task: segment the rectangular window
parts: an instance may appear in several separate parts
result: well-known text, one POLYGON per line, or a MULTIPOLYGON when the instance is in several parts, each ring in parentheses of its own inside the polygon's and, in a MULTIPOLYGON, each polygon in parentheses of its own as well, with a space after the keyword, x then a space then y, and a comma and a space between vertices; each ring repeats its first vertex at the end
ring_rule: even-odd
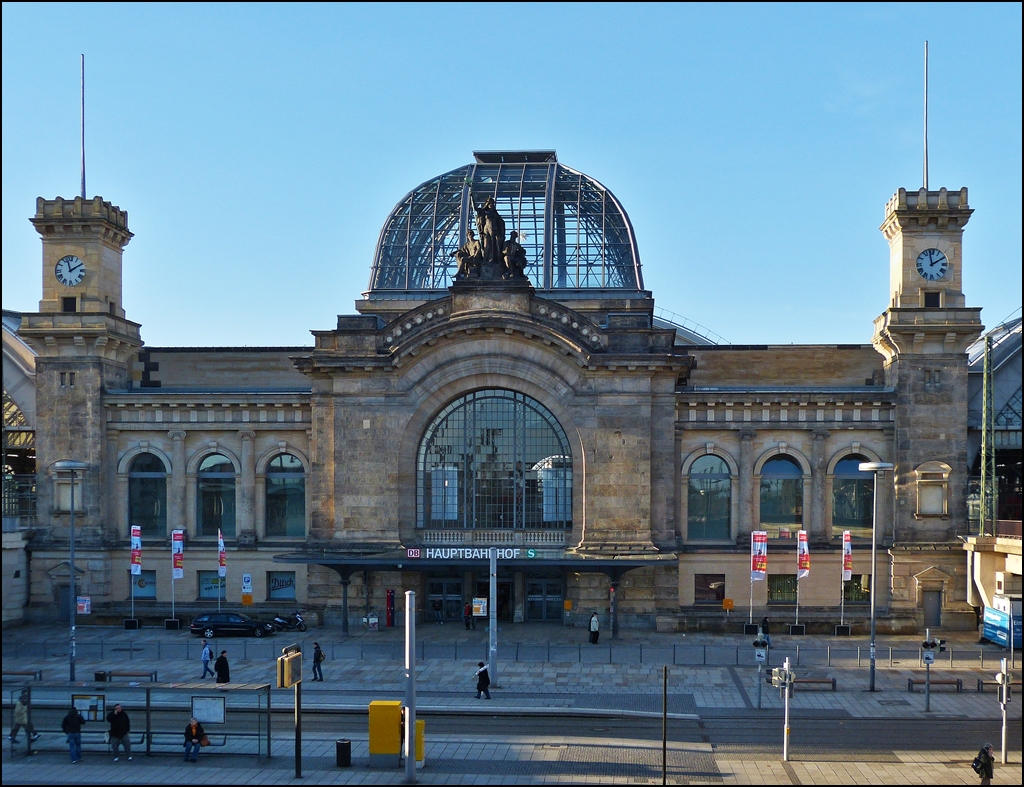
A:
POLYGON ((62 312, 69 313, 73 313, 77 311, 77 298, 72 296, 72 297, 61 297, 62 308, 62 312))
POLYGON ((695 474, 690 476, 688 496, 688 517, 687 540, 728 540, 730 536, 730 481, 728 477, 710 478, 703 474, 695 474))
POLYGON ((198 571, 199 598, 216 600, 219 596, 222 600, 226 600, 226 578, 219 577, 217 570, 211 571, 198 571))
POLYGON ((767 577, 768 583, 767 598, 768 604, 795 604, 797 595, 797 579, 795 574, 772 574, 767 577))
POLYGON ((268 600, 290 599, 294 600, 296 597, 296 573, 293 571, 272 571, 267 573, 267 596, 268 600))
POLYGON ((694 579, 694 604, 711 604, 720 606, 725 597, 725 574, 695 574, 694 579))
POLYGON ((924 292, 924 308, 936 308, 940 307, 940 292, 924 292))
POLYGON ((155 600, 157 598, 156 585, 156 570, 143 570, 139 575, 130 575, 130 579, 134 588, 134 597, 136 600, 145 599, 155 600))
POLYGON ((870 601, 870 585, 871 575, 863 574, 865 575, 852 575, 850 580, 844 583, 844 598, 845 604, 868 604, 870 601))
POLYGON ((452 465, 442 465, 430 469, 431 496, 430 503, 430 517, 432 522, 455 522, 458 518, 458 468, 452 465))

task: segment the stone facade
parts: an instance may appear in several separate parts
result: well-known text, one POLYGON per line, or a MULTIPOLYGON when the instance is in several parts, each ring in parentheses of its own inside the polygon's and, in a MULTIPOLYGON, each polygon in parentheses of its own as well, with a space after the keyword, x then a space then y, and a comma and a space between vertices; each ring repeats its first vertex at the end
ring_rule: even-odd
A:
MULTIPOLYGON (((772 582, 750 583, 750 533, 764 528, 768 471, 780 457, 792 467, 794 525, 778 528, 769 548, 769 575, 796 575, 796 528, 809 532, 812 572, 799 585, 801 621, 838 622, 844 526, 833 520, 843 460, 894 462, 896 469, 878 489, 880 608, 885 625, 899 631, 924 625, 925 594, 941 593, 942 625, 973 626, 963 555, 955 536, 966 531, 966 348, 981 330, 979 311, 963 305, 961 235, 970 213, 966 191, 899 193, 890 201, 883 230, 890 241, 892 301, 877 323, 873 345, 717 346, 696 343, 654 317, 654 299, 648 291, 560 298, 519 281, 468 281, 419 300, 363 300, 331 330, 314 330, 315 346, 292 348, 143 348, 139 326, 125 319, 120 296, 121 254, 130 237, 126 213, 104 201, 40 200, 33 222, 43 238, 43 295, 38 313, 22 314, 17 336, 35 352, 32 395, 19 394, 36 430, 38 514, 33 536, 27 609, 31 616, 51 616, 69 588, 67 481, 54 475, 53 462, 71 458, 89 465, 76 491, 79 587, 101 614, 124 616, 129 597, 128 552, 134 485, 152 476, 164 485, 165 530, 144 535, 144 569, 155 570, 155 593, 136 604, 153 619, 168 615, 171 596, 185 613, 212 603, 202 587, 217 569, 216 537, 202 488, 204 460, 220 456, 230 481, 215 503, 230 508, 227 602, 236 605, 241 572, 251 573, 257 611, 307 606, 332 622, 383 609, 388 591, 416 590, 459 609, 487 577, 484 564, 422 560, 418 551, 433 546, 498 546, 523 552, 500 573, 508 594, 506 615, 515 621, 566 616, 582 624, 594 610, 625 625, 667 629, 712 627, 767 614, 783 622, 797 611, 772 582), (486 390, 512 391, 542 405, 564 433, 572 478, 569 528, 456 529, 424 526, 421 460, 425 435, 439 412, 468 394, 486 390), (720 459, 728 486, 728 526, 713 539, 693 534, 689 476, 706 456, 720 459), (916 256, 926 247, 942 249, 951 265, 936 306, 914 276, 916 256), (303 518, 299 532, 278 528, 280 456, 294 462, 302 493, 288 502, 303 518), (72 303, 52 276, 54 260, 69 253, 83 259, 88 272, 72 303), (185 578, 170 583, 170 529, 186 531, 185 578), (729 614, 697 585, 708 580, 736 606, 729 614), (138 457, 153 457, 164 470, 148 476, 133 469, 138 457)), ((854 573, 867 576, 869 547, 858 535, 854 573)), ((867 606, 857 600, 844 608, 847 619, 864 621, 867 606)), ((5 334, 5 390, 27 390, 7 374, 8 340, 5 334)), ((5 622, 19 604, 5 587, 5 622)))

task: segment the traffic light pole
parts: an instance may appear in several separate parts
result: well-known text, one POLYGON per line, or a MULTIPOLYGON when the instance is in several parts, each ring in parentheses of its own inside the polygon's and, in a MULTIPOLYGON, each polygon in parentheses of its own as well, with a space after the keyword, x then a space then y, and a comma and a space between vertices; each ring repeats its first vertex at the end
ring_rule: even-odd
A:
POLYGON ((787 679, 783 686, 783 690, 785 698, 784 729, 783 762, 789 762, 790 718, 790 701, 789 682, 790 660, 787 656, 784 664, 784 668, 787 679))
POLYGON ((926 682, 925 705, 925 712, 930 712, 930 663, 926 663, 926 682))

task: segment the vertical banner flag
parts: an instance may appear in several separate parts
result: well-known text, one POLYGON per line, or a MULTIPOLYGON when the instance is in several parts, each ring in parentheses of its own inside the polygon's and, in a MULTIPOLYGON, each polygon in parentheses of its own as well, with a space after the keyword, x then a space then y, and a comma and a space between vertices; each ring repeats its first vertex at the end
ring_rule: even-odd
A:
POLYGON ((219 560, 218 577, 226 577, 226 553, 223 536, 220 528, 218 528, 218 540, 219 560))
POLYGON ((184 530, 172 530, 172 579, 183 579, 183 554, 184 534, 184 530))
POLYGON ((801 529, 798 533, 797 568, 797 580, 808 577, 810 569, 810 561, 807 531, 801 529))
POLYGON ((767 531, 752 531, 751 536, 751 582, 765 580, 767 571, 767 531))
POLYGON ((131 528, 131 575, 141 575, 142 567, 142 551, 141 526, 132 525, 131 528))
POLYGON ((853 560, 852 551, 851 531, 847 530, 843 532, 843 566, 842 577, 843 581, 850 581, 852 577, 853 560))

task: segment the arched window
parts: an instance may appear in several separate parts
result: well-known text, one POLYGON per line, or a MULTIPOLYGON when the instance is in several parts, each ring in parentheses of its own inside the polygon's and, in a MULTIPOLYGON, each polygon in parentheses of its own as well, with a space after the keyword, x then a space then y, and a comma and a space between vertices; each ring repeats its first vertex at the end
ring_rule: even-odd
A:
POLYGON ((874 491, 874 473, 859 471, 859 464, 871 460, 859 455, 852 455, 843 458, 835 465, 833 482, 832 533, 833 538, 841 538, 843 530, 849 530, 853 538, 871 538, 874 491))
POLYGON ((135 457, 130 466, 128 482, 128 502, 129 524, 141 527, 142 535, 159 537, 166 536, 167 515, 166 496, 166 469, 161 459, 152 453, 142 453, 135 457))
POLYGON ((282 537, 303 537, 305 533, 305 480, 304 469, 299 459, 292 455, 285 453, 277 456, 270 462, 266 475, 266 535, 282 537))
POLYGON ((202 461, 198 473, 197 508, 197 536, 216 536, 219 528, 224 537, 235 537, 235 473, 234 466, 228 458, 219 454, 212 454, 202 461))
POLYGON ((761 472, 760 497, 760 517, 761 529, 768 531, 768 538, 794 538, 802 523, 803 505, 803 476, 801 468, 795 460, 787 456, 781 455, 767 461, 763 466, 761 472))
POLYGON ((728 540, 731 534, 730 527, 731 481, 728 465, 719 456, 706 455, 695 460, 689 470, 688 515, 687 540, 728 540))
POLYGON ((471 393, 449 404, 429 425, 419 447, 417 462, 417 527, 435 528, 570 528, 572 524, 572 467, 571 452, 564 431, 550 411, 537 401, 513 390, 489 389, 471 393))

